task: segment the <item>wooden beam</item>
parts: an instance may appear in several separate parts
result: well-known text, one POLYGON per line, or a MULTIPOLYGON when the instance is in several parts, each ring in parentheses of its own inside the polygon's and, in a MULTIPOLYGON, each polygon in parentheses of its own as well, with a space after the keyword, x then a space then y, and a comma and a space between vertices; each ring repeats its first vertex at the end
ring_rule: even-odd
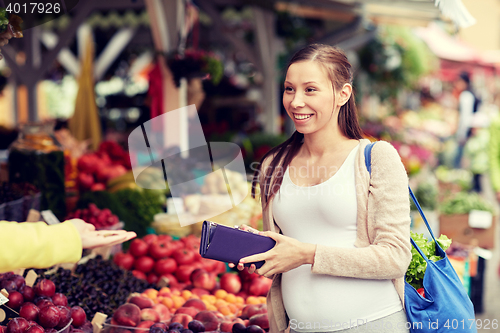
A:
POLYGON ((113 62, 129 43, 135 34, 137 29, 133 28, 122 28, 110 39, 105 48, 101 53, 98 58, 95 62, 94 73, 94 77, 95 81, 99 81, 113 62))
POLYGON ((218 31, 239 50, 244 54, 245 54, 249 61, 253 63, 259 71, 263 71, 263 66, 261 62, 255 53, 250 47, 242 38, 237 36, 231 32, 225 27, 224 22, 222 18, 217 9, 210 0, 198 0, 198 4, 201 9, 211 18, 214 29, 218 31))
POLYGON ((38 78, 41 78, 48 68, 52 65, 54 61, 57 57, 62 48, 66 47, 71 41, 74 37, 77 30, 82 23, 87 19, 89 15, 94 9, 96 5, 100 2, 105 2, 98 0, 88 0, 84 1, 80 1, 76 8, 72 11, 77 13, 75 15, 72 19, 71 23, 67 29, 59 36, 59 40, 56 46, 45 55, 40 68, 36 72, 38 78))
POLYGON ((252 6, 253 13, 257 47, 263 67, 264 82, 263 85, 263 100, 261 105, 264 110, 264 130, 268 133, 278 134, 281 130, 279 126, 279 109, 278 87, 276 83, 277 72, 276 71, 276 62, 277 60, 275 47, 274 20, 276 15, 272 12, 258 7, 252 6))
POLYGON ((275 7, 277 11, 285 11, 293 15, 308 18, 322 19, 338 21, 343 22, 350 22, 356 18, 357 14, 353 12, 349 12, 326 9, 309 6, 299 5, 292 3, 278 2, 275 7))

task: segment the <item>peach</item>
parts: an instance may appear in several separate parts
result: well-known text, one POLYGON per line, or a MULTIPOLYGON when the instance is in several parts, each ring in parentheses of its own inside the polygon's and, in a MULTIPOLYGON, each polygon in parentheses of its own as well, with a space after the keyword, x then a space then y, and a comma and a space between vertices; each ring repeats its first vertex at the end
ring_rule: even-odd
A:
POLYGON ((176 310, 175 314, 178 314, 182 313, 190 315, 191 317, 195 317, 196 315, 200 310, 196 308, 192 307, 181 307, 176 310))
POLYGON ((263 330, 269 329, 269 321, 267 313, 262 313, 254 315, 249 319, 249 325, 255 325, 260 326, 263 330))
POLYGON ((197 295, 199 297, 201 297, 203 295, 208 295, 211 293, 208 290, 200 288, 192 288, 191 290, 192 294, 197 295))
POLYGON ((204 302, 200 299, 193 298, 188 300, 181 306, 184 307, 192 307, 197 309, 201 311, 206 310, 206 306, 204 302))
POLYGON ((141 310, 141 319, 144 321, 148 321, 159 322, 160 320, 160 316, 158 312, 151 308, 146 308, 141 310))
POLYGON ((219 320, 217 316, 211 311, 208 311, 204 310, 206 311, 201 311, 193 318, 203 323, 205 327, 206 331, 215 331, 218 329, 219 325, 219 320))
POLYGON ((220 326, 220 331, 223 332, 232 332, 232 328, 234 323, 226 320, 222 322, 220 326))
POLYGON ((189 322, 193 320, 193 319, 194 318, 189 315, 184 313, 180 313, 178 314, 174 314, 174 315, 171 319, 170 323, 172 323, 176 322, 182 324, 184 328, 188 328, 188 326, 189 322))
POLYGON ((265 304, 249 304, 251 305, 247 305, 242 309, 242 313, 240 317, 243 319, 248 319, 257 314, 266 313, 267 313, 267 305, 265 304))
POLYGON ((154 305, 154 303, 152 299, 143 296, 137 295, 129 298, 128 302, 136 305, 141 309, 148 308, 152 308, 154 305))
POLYGON ((167 306, 163 305, 165 304, 159 303, 161 304, 156 304, 153 306, 153 310, 154 310, 158 313, 160 318, 159 319, 160 322, 164 322, 168 321, 171 317, 171 315, 170 311, 167 306))
POLYGON ((152 321, 144 321, 140 322, 137 326, 137 328, 144 328, 148 329, 156 322, 152 321))

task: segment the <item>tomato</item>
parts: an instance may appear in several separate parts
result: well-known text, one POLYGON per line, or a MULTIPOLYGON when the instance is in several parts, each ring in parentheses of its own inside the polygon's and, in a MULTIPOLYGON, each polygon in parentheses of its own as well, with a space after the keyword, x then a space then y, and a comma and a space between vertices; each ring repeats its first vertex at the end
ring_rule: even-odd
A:
POLYGON ((425 298, 425 292, 423 287, 418 289, 417 288, 417 292, 424 298, 425 298))

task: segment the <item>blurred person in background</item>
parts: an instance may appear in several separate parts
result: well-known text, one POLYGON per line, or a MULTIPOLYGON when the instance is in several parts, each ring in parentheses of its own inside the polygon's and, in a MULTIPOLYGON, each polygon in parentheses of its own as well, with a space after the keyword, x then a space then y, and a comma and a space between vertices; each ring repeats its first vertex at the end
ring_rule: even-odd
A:
POLYGON ((473 114, 471 123, 470 136, 464 147, 464 156, 467 163, 467 168, 473 173, 472 186, 471 191, 480 193, 482 190, 481 181, 482 175, 488 173, 488 148, 490 140, 490 134, 488 130, 489 122, 489 118, 486 114, 479 112, 473 114))
POLYGON ((455 168, 461 168, 463 152, 465 144, 472 134, 471 127, 472 125, 473 115, 478 109, 481 101, 476 96, 473 92, 470 80, 470 74, 466 72, 461 72, 455 85, 455 88, 460 92, 459 97, 459 116, 458 127, 456 133, 456 138, 458 145, 455 158, 454 165, 455 168))

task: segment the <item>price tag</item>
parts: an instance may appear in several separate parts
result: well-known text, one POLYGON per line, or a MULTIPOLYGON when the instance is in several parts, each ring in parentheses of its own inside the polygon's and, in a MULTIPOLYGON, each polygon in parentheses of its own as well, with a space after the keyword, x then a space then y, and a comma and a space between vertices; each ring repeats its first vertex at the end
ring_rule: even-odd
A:
POLYGON ((0 306, 5 304, 9 302, 9 300, 5 295, 4 297, 3 293, 0 293, 0 306))
POLYGON ((40 212, 44 221, 49 225, 55 225, 60 223, 60 222, 56 216, 55 216, 51 210, 45 210, 40 212))
POLYGON ((108 316, 102 313, 98 312, 94 315, 94 317, 91 323, 92 323, 93 329, 93 333, 97 333, 101 331, 103 327, 103 325, 107 317, 108 316))
POLYGON ((492 223, 492 215, 490 212, 486 211, 476 210, 472 210, 471 212, 470 210, 468 221, 469 227, 474 228, 487 229, 491 227, 492 223))
POLYGON ((35 272, 34 270, 29 270, 25 279, 25 282, 27 286, 33 287, 34 284, 38 276, 35 272))
POLYGON ((36 210, 32 209, 30 209, 27 217, 26 222, 36 222, 40 221, 40 212, 36 210))

